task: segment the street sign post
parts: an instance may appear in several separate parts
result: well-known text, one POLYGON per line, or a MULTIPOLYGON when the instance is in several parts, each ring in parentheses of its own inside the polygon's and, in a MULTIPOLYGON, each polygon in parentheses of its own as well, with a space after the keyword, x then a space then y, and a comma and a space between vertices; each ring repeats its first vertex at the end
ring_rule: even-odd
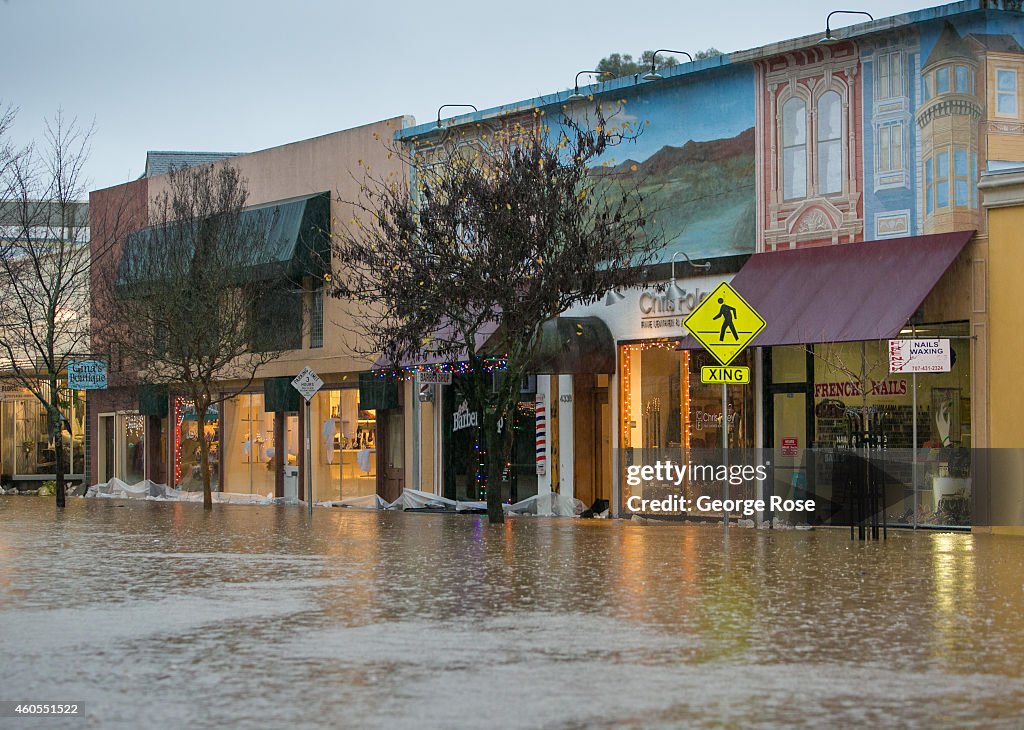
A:
POLYGON ((291 381, 291 385, 302 395, 305 401, 305 460, 306 486, 305 495, 308 507, 308 511, 311 517, 313 503, 312 492, 311 446, 310 400, 323 385, 323 381, 308 365, 291 381))
MULTIPOLYGON (((742 377, 745 369, 745 382, 749 382, 749 368, 727 367, 766 326, 765 320, 726 282, 722 282, 713 292, 698 305, 684 321, 684 325, 689 332, 723 367, 719 368, 702 367, 701 380, 705 383, 722 383, 722 399, 721 406, 723 463, 728 466, 728 422, 726 417, 728 405, 727 384, 742 382, 726 376, 742 377)), ((728 500, 728 479, 723 484, 723 499, 728 500)), ((725 511, 723 520, 724 528, 728 528, 729 514, 725 511)))

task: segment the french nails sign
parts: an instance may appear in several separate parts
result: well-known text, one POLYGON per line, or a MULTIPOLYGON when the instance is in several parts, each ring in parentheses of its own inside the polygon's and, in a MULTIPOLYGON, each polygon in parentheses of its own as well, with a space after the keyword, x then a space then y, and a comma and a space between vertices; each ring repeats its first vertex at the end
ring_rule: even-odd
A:
POLYGON ((100 360, 83 360, 68 362, 68 389, 73 390, 107 390, 107 362, 100 360))

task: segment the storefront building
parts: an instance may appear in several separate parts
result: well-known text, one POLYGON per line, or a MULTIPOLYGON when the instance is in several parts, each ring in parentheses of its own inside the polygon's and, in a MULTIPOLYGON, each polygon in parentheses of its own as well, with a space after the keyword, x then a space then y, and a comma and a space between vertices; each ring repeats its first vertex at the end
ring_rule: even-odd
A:
MULTIPOLYGON (((657 179, 652 198, 665 240, 651 288, 609 294, 608 301, 574 307, 563 316, 598 318, 613 333, 615 365, 611 374, 538 374, 535 407, 544 409, 544 444, 537 434, 538 487, 585 498, 606 494, 617 515, 630 493, 621 471, 639 450, 721 448, 777 452, 770 485, 756 488, 795 494, 815 489, 829 504, 810 521, 848 521, 848 498, 839 487, 845 455, 868 441, 888 459, 881 509, 886 523, 914 526, 977 527, 1017 519, 995 504, 1020 503, 1021 488, 977 479, 979 449, 1022 444, 1004 393, 1013 390, 1010 358, 997 353, 993 332, 1019 306, 1010 279, 1017 267, 1010 222, 999 223, 1006 240, 990 259, 990 215, 983 207, 979 178, 1024 166, 1020 127, 1024 120, 1024 22, 1016 4, 965 2, 850 26, 822 45, 819 35, 676 66, 650 81, 629 77, 585 88, 583 98, 553 95, 458 117, 438 125, 444 130, 493 128, 504 120, 540 107, 553 125, 564 111, 582 119, 591 103, 644 129, 640 138, 605 163, 632 162, 621 175, 657 179), (750 384, 722 388, 700 384, 699 369, 710 357, 685 336, 681 319, 721 281, 729 281, 769 323, 741 358, 753 370, 750 384), (889 373, 889 339, 948 339, 952 352, 949 372, 889 373)), ((437 134, 435 124, 402 130, 403 139, 437 134)), ((1008 222, 1009 205, 991 216, 1008 222)), ((426 460, 426 442, 415 458, 426 460)))
MULTIPOLYGON (((198 458, 201 441, 209 443, 213 490, 262 497, 306 498, 307 470, 312 479, 312 499, 327 501, 400 492, 406 482, 407 425, 403 410, 406 394, 397 385, 384 393, 368 375, 374 359, 362 355, 348 303, 327 296, 308 267, 313 259, 305 248, 328 252, 333 221, 350 220, 355 213, 338 200, 357 200, 359 164, 381 171, 401 171, 381 143, 406 123, 398 118, 258 152, 230 156, 248 185, 248 211, 272 211, 272 239, 281 243, 271 252, 253 254, 254 267, 246 276, 273 286, 276 272, 287 271, 290 281, 303 280, 303 292, 277 304, 294 313, 287 332, 276 333, 289 342, 285 355, 263 366, 252 383, 226 382, 217 390, 219 401, 205 413, 206 429, 200 434, 194 406, 173 383, 150 385, 137 383, 135 373, 122 369, 115 352, 111 354, 110 390, 90 392, 88 423, 96 437, 90 442, 88 482, 101 483, 115 477, 132 485, 145 479, 186 490, 203 489, 198 458), (305 402, 289 382, 307 365, 319 374, 325 385, 310 401, 311 463, 305 463, 305 402)), ((144 235, 148 205, 166 186, 166 175, 156 174, 125 185, 91 193, 93 228, 102 232, 115 216, 120 223, 125 217, 125 199, 130 201, 135 220, 121 255, 131 255, 133 235, 144 235)))

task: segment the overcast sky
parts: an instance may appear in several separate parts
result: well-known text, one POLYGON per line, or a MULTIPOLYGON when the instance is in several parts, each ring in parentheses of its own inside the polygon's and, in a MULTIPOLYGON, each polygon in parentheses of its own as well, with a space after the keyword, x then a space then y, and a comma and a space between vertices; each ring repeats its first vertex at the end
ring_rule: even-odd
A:
MULTIPOLYGON (((823 31, 828 10, 843 8, 812 0, 760 1, 665 0, 484 3, 479 0, 359 2, 236 0, 177 0, 157 3, 137 0, 1 0, 0 100, 20 109, 13 137, 23 143, 42 136, 43 121, 59 108, 96 128, 88 170, 91 190, 135 179, 143 172, 146 150, 254 151, 403 114, 413 115, 419 124, 434 119, 441 104, 470 103, 482 109, 569 88, 577 71, 593 68, 601 57, 617 51, 638 56, 644 49, 673 48, 691 52, 712 46, 728 53, 823 31)), ((921 2, 890 0, 853 4, 879 18, 925 7, 921 2)), ((833 27, 861 22, 858 16, 835 16, 833 27)))

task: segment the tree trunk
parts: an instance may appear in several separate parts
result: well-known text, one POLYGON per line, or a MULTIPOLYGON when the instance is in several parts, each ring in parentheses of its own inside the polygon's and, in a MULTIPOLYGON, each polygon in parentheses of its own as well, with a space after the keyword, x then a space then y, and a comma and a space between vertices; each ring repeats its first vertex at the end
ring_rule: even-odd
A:
POLYGON ((488 469, 487 492, 486 496, 488 520, 490 524, 502 524, 504 520, 504 513, 502 505, 502 480, 504 468, 506 461, 503 446, 504 440, 498 432, 497 427, 498 417, 485 418, 486 439, 488 451, 488 469))
POLYGON ((212 498, 211 477, 209 457, 209 444, 205 437, 206 413, 208 406, 208 399, 201 399, 194 399, 196 411, 200 458, 201 473, 203 482, 203 499, 204 509, 212 509, 212 498))
MULTIPOLYGON (((50 427, 53 431, 53 438, 55 453, 55 491, 56 505, 58 509, 64 509, 66 505, 65 467, 63 461, 63 445, 62 422, 59 406, 54 405, 51 401, 49 417, 50 427)), ((56 397, 56 387, 51 390, 54 400, 56 397)))

